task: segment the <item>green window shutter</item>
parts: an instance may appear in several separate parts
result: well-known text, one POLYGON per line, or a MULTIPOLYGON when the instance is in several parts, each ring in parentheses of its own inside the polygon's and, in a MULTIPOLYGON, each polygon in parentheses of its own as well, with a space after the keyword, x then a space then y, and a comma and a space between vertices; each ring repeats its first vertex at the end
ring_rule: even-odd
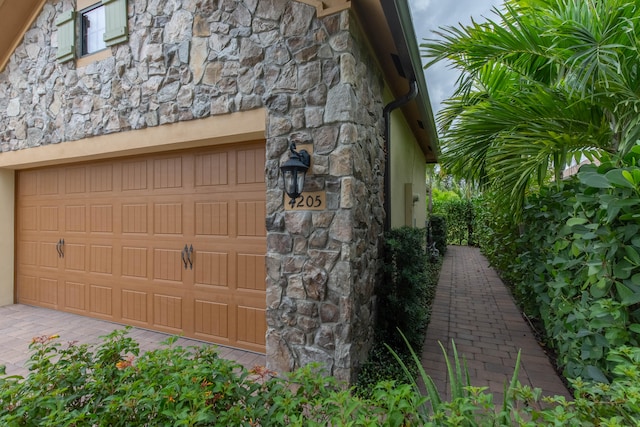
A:
POLYGON ((60 15, 56 21, 56 25, 58 29, 58 48, 56 58, 62 63, 74 59, 75 55, 75 11, 71 9, 60 15))
POLYGON ((104 36, 104 40, 107 46, 109 46, 126 41, 128 37, 127 4, 127 0, 101 0, 105 8, 105 15, 106 27, 104 36))

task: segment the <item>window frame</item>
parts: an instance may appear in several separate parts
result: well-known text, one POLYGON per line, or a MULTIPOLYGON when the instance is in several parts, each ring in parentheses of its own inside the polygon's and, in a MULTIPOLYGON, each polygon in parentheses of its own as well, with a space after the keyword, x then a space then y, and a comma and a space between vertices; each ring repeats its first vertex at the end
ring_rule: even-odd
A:
POLYGON ((109 47, 104 40, 104 35, 107 29, 106 22, 106 6, 101 2, 99 1, 94 4, 77 11, 77 27, 78 31, 77 35, 77 45, 78 49, 77 54, 78 59, 96 54, 108 48, 109 47), (105 22, 104 29, 102 36, 103 47, 94 51, 88 52, 87 45, 87 36, 85 33, 85 24, 84 15, 97 9, 102 9, 105 22))
POLYGON ((66 10, 59 15, 55 22, 58 35, 58 46, 56 58, 59 63, 75 60, 78 67, 94 61, 109 57, 112 53, 108 47, 129 41, 128 18, 128 0, 77 0, 75 8, 66 10), (104 6, 105 26, 103 37, 105 48, 83 55, 82 37, 83 27, 82 18, 83 14, 100 6, 104 6))

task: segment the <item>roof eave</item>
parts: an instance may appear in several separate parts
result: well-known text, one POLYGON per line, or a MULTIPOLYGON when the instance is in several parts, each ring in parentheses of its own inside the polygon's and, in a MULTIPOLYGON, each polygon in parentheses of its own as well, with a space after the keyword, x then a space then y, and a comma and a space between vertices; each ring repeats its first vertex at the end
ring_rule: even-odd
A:
POLYGON ((380 0, 388 24, 397 49, 403 70, 408 80, 415 80, 418 86, 418 94, 415 101, 422 123, 422 127, 427 137, 417 139, 423 150, 432 151, 436 161, 440 153, 435 121, 431 106, 417 41, 410 10, 406 0, 380 0))

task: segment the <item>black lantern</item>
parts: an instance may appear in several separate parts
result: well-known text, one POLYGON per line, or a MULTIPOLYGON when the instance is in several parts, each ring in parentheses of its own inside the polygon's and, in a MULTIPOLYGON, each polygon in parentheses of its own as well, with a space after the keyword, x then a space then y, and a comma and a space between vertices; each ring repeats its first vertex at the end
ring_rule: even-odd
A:
POLYGON ((310 155, 306 150, 302 150, 299 152, 295 151, 296 147, 295 143, 291 142, 289 147, 290 151, 290 157, 280 168, 282 172, 284 187, 285 191, 290 198, 290 204, 292 208, 295 204, 295 199, 301 195, 303 189, 306 173, 310 166, 310 155))

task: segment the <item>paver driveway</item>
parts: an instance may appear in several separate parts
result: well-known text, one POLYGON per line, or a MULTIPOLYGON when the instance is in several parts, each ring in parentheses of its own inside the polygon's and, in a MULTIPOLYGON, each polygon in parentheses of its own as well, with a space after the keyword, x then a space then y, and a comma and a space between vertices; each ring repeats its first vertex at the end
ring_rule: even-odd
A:
MULTIPOLYGON (((101 341, 100 336, 104 336, 116 329, 123 329, 122 325, 49 309, 17 304, 0 307, 0 365, 6 365, 7 374, 11 375, 16 374, 25 376, 28 372, 25 363, 29 357, 28 347, 35 336, 59 334, 61 342, 77 341, 79 343, 97 343, 101 341)), ((265 355, 219 346, 219 353, 221 357, 236 361, 249 369, 257 365, 265 365, 266 361, 265 355)), ((160 347, 162 341, 166 340, 169 335, 137 328, 133 328, 129 335, 139 343, 141 350, 148 350, 160 347)), ((188 346, 201 346, 204 342, 180 338, 175 345, 188 346)))

